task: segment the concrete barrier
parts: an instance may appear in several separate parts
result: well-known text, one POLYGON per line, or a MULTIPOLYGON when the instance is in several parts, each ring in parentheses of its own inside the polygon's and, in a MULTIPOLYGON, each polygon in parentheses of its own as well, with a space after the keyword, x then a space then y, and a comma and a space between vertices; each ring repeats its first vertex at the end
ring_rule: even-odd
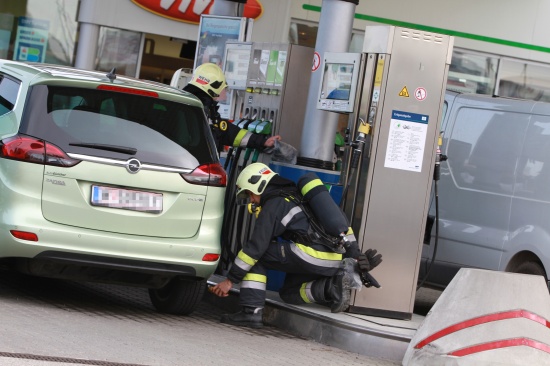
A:
POLYGON ((472 269, 461 269, 439 298, 417 330, 406 351, 402 364, 406 366, 477 365, 550 365, 550 298, 546 282, 542 276, 518 274, 472 269))

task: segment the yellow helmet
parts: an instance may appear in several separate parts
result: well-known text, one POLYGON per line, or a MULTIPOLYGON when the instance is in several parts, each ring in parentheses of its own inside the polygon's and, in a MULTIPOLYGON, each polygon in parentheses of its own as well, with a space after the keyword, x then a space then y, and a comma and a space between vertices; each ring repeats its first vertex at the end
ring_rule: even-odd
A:
POLYGON ((237 188, 237 198, 244 198, 246 195, 246 191, 249 191, 260 196, 269 182, 277 173, 273 172, 268 166, 262 163, 252 163, 243 169, 237 178, 236 182, 237 188))
POLYGON ((218 97, 223 89, 227 86, 226 80, 223 72, 220 67, 213 63, 204 63, 195 69, 195 70, 189 83, 190 84, 194 85, 205 92, 213 98, 218 97))

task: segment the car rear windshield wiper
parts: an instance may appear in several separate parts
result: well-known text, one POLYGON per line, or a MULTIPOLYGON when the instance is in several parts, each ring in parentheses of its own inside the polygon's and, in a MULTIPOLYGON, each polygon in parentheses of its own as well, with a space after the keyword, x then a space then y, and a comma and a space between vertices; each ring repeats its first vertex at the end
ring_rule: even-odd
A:
POLYGON ((86 147, 89 148, 98 149, 116 152, 127 154, 134 155, 136 154, 137 150, 136 148, 120 146, 103 144, 91 143, 69 143, 70 146, 86 147))

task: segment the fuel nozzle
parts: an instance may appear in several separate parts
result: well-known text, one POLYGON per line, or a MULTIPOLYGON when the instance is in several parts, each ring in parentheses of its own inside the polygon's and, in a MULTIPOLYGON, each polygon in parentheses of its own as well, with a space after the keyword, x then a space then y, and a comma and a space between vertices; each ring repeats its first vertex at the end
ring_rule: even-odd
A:
MULTIPOLYGON (((367 135, 369 135, 371 130, 371 125, 366 121, 361 118, 360 117, 360 121, 358 129, 358 134, 356 140, 352 143, 353 151, 351 160, 350 165, 352 169, 356 169, 358 167, 361 156, 367 135)), ((375 113, 375 109, 373 110, 374 106, 369 114, 369 120, 375 113)))
POLYGON ((362 273, 360 273, 360 277, 362 282, 364 286, 368 288, 373 287, 380 288, 381 286, 378 282, 370 273, 366 272, 362 273))
POLYGON ((441 131, 438 138, 438 142, 437 146, 435 159, 434 174, 433 179, 437 182, 440 178, 440 163, 447 160, 447 156, 441 153, 441 148, 443 141, 443 131, 441 131))

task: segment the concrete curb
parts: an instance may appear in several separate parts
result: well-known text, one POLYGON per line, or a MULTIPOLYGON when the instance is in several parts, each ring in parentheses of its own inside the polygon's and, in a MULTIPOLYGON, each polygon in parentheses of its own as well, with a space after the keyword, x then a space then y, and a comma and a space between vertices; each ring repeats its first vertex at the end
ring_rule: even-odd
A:
MULTIPOLYGON (((313 340, 322 344, 371 357, 401 362, 416 329, 415 327, 383 326, 384 320, 377 322, 376 318, 364 316, 358 316, 346 313, 332 314, 328 308, 313 304, 302 306, 296 306, 284 303, 275 292, 269 291, 264 312, 264 323, 284 330, 291 334, 313 340)), ((205 296, 204 300, 228 312, 236 312, 240 310, 238 299, 239 289, 232 289, 230 296, 226 298, 220 298, 208 292, 205 296)), ((209 280, 209 284, 216 284, 220 278, 214 277, 209 280)))

